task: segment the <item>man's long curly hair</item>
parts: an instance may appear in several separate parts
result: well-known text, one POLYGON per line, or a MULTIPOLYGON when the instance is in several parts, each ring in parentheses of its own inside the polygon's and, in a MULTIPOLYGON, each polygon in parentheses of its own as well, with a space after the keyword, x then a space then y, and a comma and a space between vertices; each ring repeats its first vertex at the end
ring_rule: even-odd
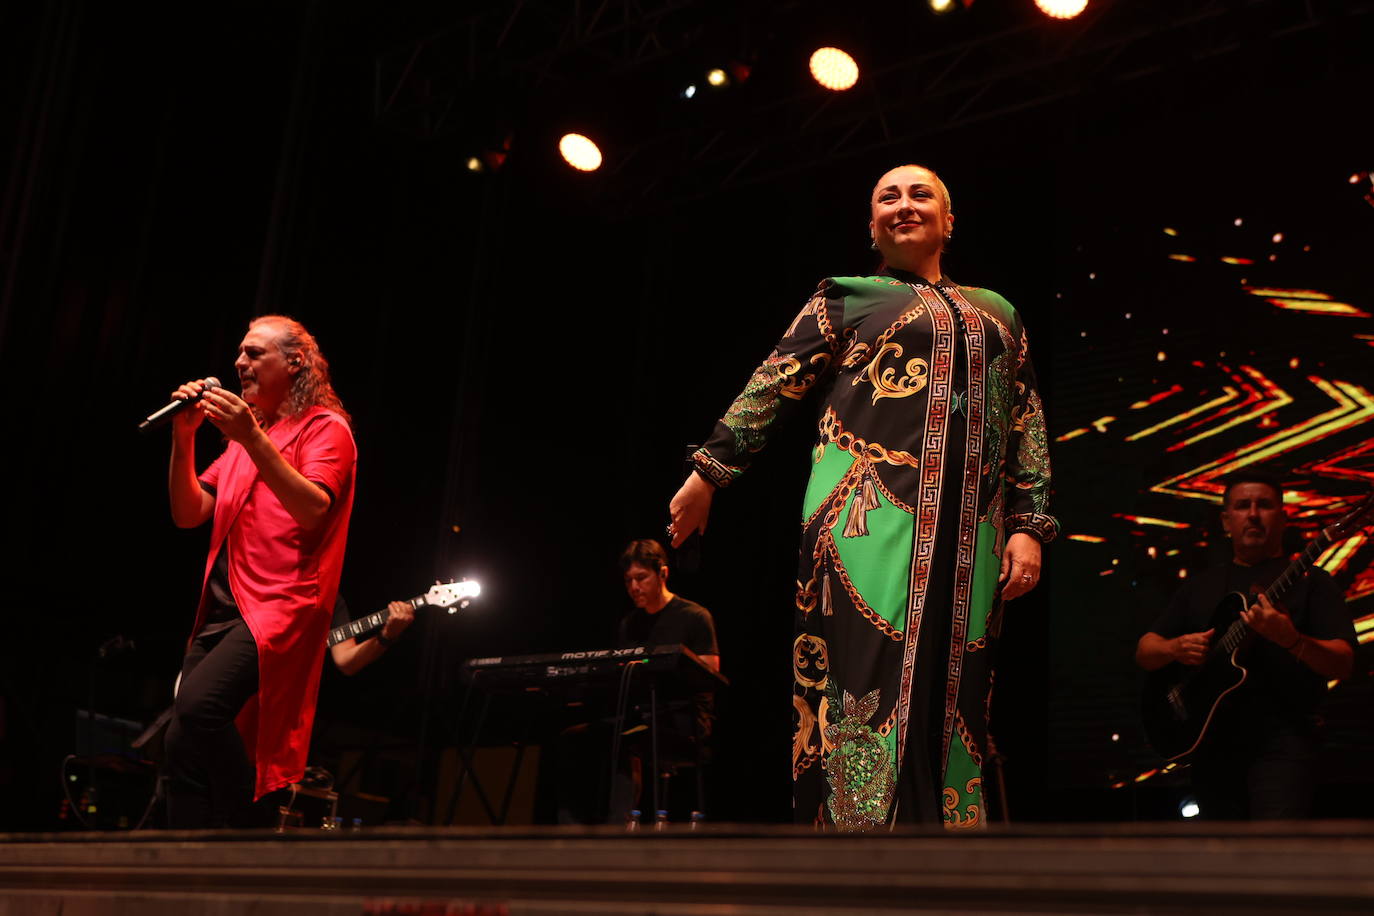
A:
POLYGON ((283 417, 295 417, 311 407, 320 406, 339 414, 351 425, 351 420, 331 382, 329 366, 320 349, 316 340, 298 321, 283 315, 266 315, 251 320, 249 328, 269 322, 280 328, 276 343, 287 362, 300 365, 282 410, 283 417))

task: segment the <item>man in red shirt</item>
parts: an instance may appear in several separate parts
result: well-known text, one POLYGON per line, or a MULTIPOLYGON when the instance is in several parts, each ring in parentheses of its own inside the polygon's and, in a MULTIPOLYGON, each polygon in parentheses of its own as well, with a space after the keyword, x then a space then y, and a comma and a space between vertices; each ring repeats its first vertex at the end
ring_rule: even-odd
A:
POLYGON ((195 402, 174 421, 168 483, 173 521, 185 529, 214 520, 202 592, 166 740, 165 787, 170 828, 224 827, 246 803, 300 779, 304 772, 330 616, 337 594, 354 491, 356 451, 347 414, 330 382, 328 365, 313 337, 298 322, 282 316, 265 316, 252 321, 235 360, 243 397, 199 380, 182 385, 173 396, 195 402), (206 418, 229 440, 226 448, 203 474, 196 474, 195 431, 206 418))

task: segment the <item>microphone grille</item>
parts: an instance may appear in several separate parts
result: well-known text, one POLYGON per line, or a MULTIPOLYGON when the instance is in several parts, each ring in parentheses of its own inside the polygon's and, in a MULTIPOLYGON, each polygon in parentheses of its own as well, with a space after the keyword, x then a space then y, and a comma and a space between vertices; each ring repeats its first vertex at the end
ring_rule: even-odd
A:
POLYGON ((221 381, 216 376, 206 376, 204 382, 211 387, 223 387, 221 381))

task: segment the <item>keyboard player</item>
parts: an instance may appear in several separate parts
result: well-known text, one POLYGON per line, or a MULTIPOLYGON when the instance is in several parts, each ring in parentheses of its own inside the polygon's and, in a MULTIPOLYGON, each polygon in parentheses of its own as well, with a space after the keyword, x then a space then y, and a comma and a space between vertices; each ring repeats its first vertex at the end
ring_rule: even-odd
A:
POLYGON ((621 620, 618 633, 619 647, 683 644, 694 652, 713 670, 720 671, 720 658, 712 615, 704 607, 674 594, 668 587, 669 569, 663 547, 656 540, 642 539, 631 542, 621 554, 620 563, 626 590, 635 608, 621 620))
MULTIPOLYGON (((624 822, 631 809, 642 808, 644 770, 650 757, 647 715, 633 708, 621 726, 624 734, 613 742, 613 719, 608 713, 564 728, 556 749, 557 818, 560 823, 624 822), (621 748, 607 802, 607 748, 613 744, 621 748)), ((634 540, 622 552, 619 563, 628 596, 634 606, 618 623, 617 648, 685 645, 713 670, 720 671, 720 658, 712 616, 704 607, 675 595, 668 587, 669 568, 663 547, 654 540, 634 540)), ((704 760, 706 745, 714 723, 713 696, 704 693, 686 701, 661 701, 659 713, 660 752, 665 760, 704 760)))
MULTIPOLYGON (((706 608, 673 593, 668 586, 670 571, 664 549, 655 539, 634 540, 622 551, 619 562, 626 591, 635 607, 619 621, 618 638, 619 647, 682 645, 694 652, 712 670, 720 672, 720 655, 712 616, 706 608)), ((666 704, 659 717, 660 759, 703 762, 714 723, 714 697, 708 692, 684 701, 666 704)), ((612 820, 619 820, 622 811, 642 807, 643 771, 649 759, 645 741, 646 731, 641 729, 627 745, 622 769, 625 777, 612 791, 612 820)))

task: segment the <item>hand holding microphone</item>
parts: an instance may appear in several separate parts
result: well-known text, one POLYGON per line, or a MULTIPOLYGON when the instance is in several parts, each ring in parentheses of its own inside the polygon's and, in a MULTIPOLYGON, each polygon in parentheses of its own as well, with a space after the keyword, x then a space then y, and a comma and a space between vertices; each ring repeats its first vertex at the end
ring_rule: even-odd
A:
POLYGON ((181 422, 193 430, 198 427, 203 419, 203 412, 189 408, 199 401, 206 390, 213 387, 221 387, 221 381, 213 375, 205 378, 183 384, 174 392, 170 403, 146 417, 137 427, 141 430, 151 429, 166 423, 179 414, 186 414, 181 422))

